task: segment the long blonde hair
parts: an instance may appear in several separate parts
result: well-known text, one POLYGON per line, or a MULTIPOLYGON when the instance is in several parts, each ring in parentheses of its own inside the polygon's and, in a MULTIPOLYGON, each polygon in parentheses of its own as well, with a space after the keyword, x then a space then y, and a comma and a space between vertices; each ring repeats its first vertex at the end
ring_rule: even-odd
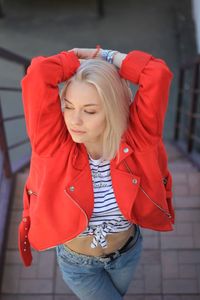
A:
POLYGON ((121 78, 116 67, 105 61, 98 59, 88 59, 82 63, 75 73, 70 79, 65 82, 64 86, 61 91, 61 101, 62 105, 64 102, 63 98, 65 97, 67 88, 72 81, 82 81, 86 83, 92 84, 96 89, 101 99, 106 116, 106 127, 103 136, 103 158, 109 160, 114 158, 118 151, 122 136, 127 127, 128 123, 129 115, 129 107, 131 102, 132 94, 130 89, 129 84, 125 79, 121 78))

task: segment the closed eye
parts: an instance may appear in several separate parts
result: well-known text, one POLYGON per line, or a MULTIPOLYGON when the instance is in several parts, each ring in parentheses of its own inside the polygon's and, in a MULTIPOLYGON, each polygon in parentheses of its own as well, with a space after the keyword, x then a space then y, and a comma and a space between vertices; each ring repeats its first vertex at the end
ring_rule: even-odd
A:
MULTIPOLYGON (((95 114, 96 112, 83 111, 88 114, 95 114)), ((66 106, 63 108, 68 109, 69 109, 69 110, 74 108, 66 106)))
POLYGON ((74 109, 72 107, 64 106, 65 109, 74 109))
POLYGON ((95 114, 97 112, 91 112, 85 111, 86 113, 91 114, 95 114))

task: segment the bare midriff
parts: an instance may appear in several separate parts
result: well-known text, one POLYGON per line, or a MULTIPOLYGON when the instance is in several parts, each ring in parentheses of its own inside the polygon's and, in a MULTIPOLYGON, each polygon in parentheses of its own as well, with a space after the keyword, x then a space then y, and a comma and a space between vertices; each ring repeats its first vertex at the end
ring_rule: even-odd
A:
POLYGON ((134 235, 135 226, 131 226, 128 230, 116 233, 108 234, 106 238, 108 244, 107 248, 103 248, 99 245, 95 248, 91 248, 91 243, 93 239, 93 236, 79 237, 75 238, 72 240, 63 244, 73 251, 78 253, 81 254, 93 256, 101 256, 109 254, 118 250, 123 247, 129 238, 130 236, 134 235))

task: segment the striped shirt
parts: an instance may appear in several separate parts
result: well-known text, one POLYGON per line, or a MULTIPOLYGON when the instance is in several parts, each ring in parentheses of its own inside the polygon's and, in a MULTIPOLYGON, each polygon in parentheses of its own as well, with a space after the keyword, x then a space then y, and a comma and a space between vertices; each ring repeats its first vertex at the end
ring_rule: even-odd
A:
POLYGON ((95 160, 89 156, 89 162, 92 175, 94 194, 94 209, 90 220, 88 226, 84 232, 78 236, 81 237, 92 235, 93 239, 91 245, 92 249, 99 245, 104 248, 108 247, 106 239, 107 234, 112 233, 120 232, 126 230, 132 226, 132 223, 128 222, 123 216, 119 209, 113 190, 111 177, 110 170, 110 162, 101 159, 95 160))

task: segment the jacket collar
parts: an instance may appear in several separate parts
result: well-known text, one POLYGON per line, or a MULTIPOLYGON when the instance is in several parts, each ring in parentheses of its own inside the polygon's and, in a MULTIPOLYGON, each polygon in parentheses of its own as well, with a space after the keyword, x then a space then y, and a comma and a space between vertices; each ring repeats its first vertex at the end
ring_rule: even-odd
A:
POLYGON ((118 153, 115 159, 113 160, 115 160, 117 165, 119 164, 129 156, 133 153, 133 150, 127 142, 123 141, 122 141, 120 145, 118 153))
MULTIPOLYGON (((120 144, 119 150, 117 153, 116 157, 111 160, 111 163, 118 165, 125 159, 133 153, 133 150, 128 143, 124 140, 122 140, 120 144)), ((78 167, 76 163, 76 168, 82 170, 85 166, 87 163, 88 165, 88 155, 87 150, 84 144, 76 144, 77 146, 75 153, 75 158, 74 160, 75 162, 78 155, 80 156, 78 160, 78 167)))

